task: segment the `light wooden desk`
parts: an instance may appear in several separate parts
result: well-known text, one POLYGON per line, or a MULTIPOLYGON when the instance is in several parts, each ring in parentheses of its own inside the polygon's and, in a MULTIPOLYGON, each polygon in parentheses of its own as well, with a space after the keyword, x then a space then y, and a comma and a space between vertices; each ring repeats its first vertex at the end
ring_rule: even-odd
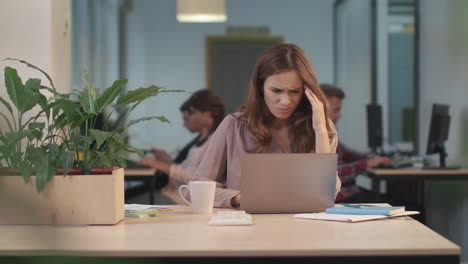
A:
POLYGON ((425 182, 429 180, 468 180, 468 169, 450 170, 429 170, 417 168, 406 168, 402 169, 367 169, 367 175, 372 179, 372 191, 378 194, 380 190, 380 180, 395 181, 413 181, 418 183, 419 187, 418 201, 417 207, 422 213, 422 220, 424 223, 425 207, 424 200, 425 202, 425 182))
POLYGON ((171 263, 193 263, 187 258, 196 258, 201 261, 195 263, 257 263, 284 262, 313 263, 409 263, 459 263, 460 248, 420 223, 409 217, 405 217, 358 223, 346 223, 295 219, 289 214, 265 215, 254 215, 254 224, 250 226, 207 226, 209 215, 195 215, 190 213, 189 208, 177 206, 175 211, 163 212, 156 218, 136 219, 126 218, 123 222, 114 226, 64 227, 18 226, 0 226, 0 256, 19 256, 64 254, 74 256, 110 258, 118 259, 136 257, 143 259, 163 259, 171 263))

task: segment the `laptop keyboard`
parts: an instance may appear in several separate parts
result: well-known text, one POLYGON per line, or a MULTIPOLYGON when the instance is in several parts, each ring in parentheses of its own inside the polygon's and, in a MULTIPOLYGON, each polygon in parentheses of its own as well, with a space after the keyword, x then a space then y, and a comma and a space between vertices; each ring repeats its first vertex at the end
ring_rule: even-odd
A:
POLYGON ((392 163, 388 165, 384 165, 382 164, 373 168, 377 169, 397 169, 404 168, 413 167, 413 162, 410 157, 407 157, 400 156, 391 158, 392 159, 392 163))

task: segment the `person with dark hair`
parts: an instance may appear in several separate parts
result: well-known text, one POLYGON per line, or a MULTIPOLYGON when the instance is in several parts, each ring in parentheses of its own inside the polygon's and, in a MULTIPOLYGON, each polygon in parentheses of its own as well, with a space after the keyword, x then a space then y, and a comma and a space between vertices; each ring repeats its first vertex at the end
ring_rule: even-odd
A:
MULTIPOLYGON (((300 47, 294 44, 281 44, 268 49, 258 58, 248 86, 248 92, 246 104, 240 107, 238 111, 227 116, 213 135, 207 150, 190 181, 205 180, 217 182, 214 207, 236 207, 240 205, 241 197, 240 189, 241 161, 245 153, 334 153, 337 145, 337 136, 333 123, 329 120, 328 111, 326 107, 326 98, 319 88, 314 70, 304 52, 300 47)), ((336 194, 340 189, 340 181, 336 175, 336 194)), ((183 194, 189 199, 189 193, 183 194)))
MULTIPOLYGON (((356 177, 367 169, 383 164, 383 165, 387 165, 392 162, 389 158, 376 155, 369 158, 366 154, 360 153, 349 148, 341 142, 338 142, 336 153, 338 154, 338 174, 342 183, 341 191, 336 198, 336 202, 355 203, 375 202, 375 194, 361 188, 356 185, 356 177)), ((320 84, 320 87, 325 95, 328 99, 328 106, 330 119, 335 123, 341 118, 342 102, 345 98, 345 94, 343 90, 331 84, 320 84)))
MULTIPOLYGON (((168 174, 168 182, 172 182, 174 185, 187 184, 195 168, 198 164, 206 149, 211 135, 216 129, 224 117, 224 105, 220 98, 212 90, 205 89, 194 92, 189 99, 183 103, 180 109, 182 113, 185 127, 192 133, 197 132, 200 134, 187 146, 182 149, 177 158, 173 161, 166 152, 156 149, 151 149, 155 157, 147 157, 142 160, 140 164, 152 167, 163 173, 168 174), (186 158, 182 157, 185 153, 186 158)), ((159 176, 157 181, 162 181, 163 176, 159 176)), ((157 183, 159 187, 163 187, 161 183, 157 183)))

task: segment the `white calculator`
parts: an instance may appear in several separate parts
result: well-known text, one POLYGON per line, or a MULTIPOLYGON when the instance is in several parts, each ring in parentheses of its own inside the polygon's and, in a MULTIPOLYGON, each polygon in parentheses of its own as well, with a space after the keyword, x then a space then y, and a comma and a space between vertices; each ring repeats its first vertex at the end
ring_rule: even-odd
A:
POLYGON ((252 225, 252 215, 248 214, 244 211, 220 211, 210 217, 210 219, 207 225, 226 226, 231 225, 233 226, 252 225))

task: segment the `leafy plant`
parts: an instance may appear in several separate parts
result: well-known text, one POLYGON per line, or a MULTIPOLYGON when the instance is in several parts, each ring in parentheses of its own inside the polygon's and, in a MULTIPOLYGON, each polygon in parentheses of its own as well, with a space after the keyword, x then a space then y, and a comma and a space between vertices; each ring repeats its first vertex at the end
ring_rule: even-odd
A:
POLYGON ((50 87, 42 85, 40 79, 31 78, 23 83, 15 68, 5 67, 4 74, 7 93, 12 104, 0 97, 0 103, 7 109, 7 113, 0 112, 0 116, 5 122, 8 128, 0 128, 0 167, 5 166, 9 168, 18 169, 24 178, 25 182, 29 181, 31 175, 35 174, 37 190, 41 192, 49 180, 55 175, 58 168, 62 169, 64 176, 68 174, 71 168, 79 168, 86 174, 90 174, 92 168, 100 167, 104 168, 117 166, 125 167, 125 157, 130 152, 143 156, 142 151, 127 144, 124 139, 130 127, 140 122, 156 119, 162 122, 171 123, 163 116, 151 116, 128 121, 130 115, 143 101, 160 93, 173 92, 184 92, 180 90, 169 90, 154 85, 130 91, 124 93, 124 88, 127 83, 126 79, 117 80, 109 87, 103 90, 95 88, 85 71, 86 86, 81 90, 66 94, 59 93, 55 87, 51 78, 45 71, 25 61, 14 59, 7 59, 21 62, 32 68, 41 72, 49 81, 50 87), (104 123, 108 121, 113 112, 124 108, 128 109, 112 129, 99 129, 95 128, 96 123, 99 116, 104 116, 104 123), (36 108, 40 111, 30 117, 26 117, 36 108), (109 106, 113 106, 111 112, 106 114, 105 109, 109 106), (45 97, 49 93, 49 98, 45 97))

